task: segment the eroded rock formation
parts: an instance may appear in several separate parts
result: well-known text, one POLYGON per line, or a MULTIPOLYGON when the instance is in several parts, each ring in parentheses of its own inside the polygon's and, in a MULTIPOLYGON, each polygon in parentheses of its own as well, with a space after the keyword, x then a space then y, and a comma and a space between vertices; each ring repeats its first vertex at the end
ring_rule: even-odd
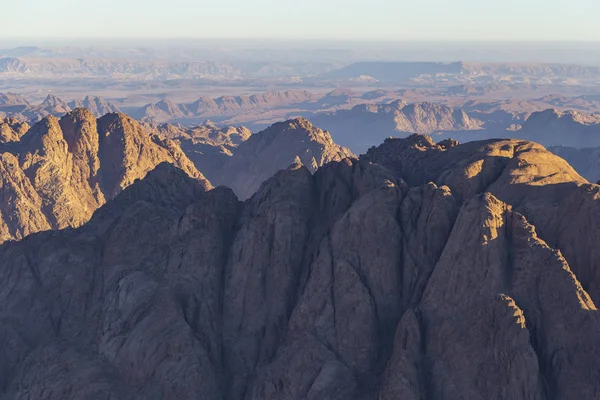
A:
POLYGON ((49 115, 23 134, 24 127, 9 120, 7 125, 13 134, 0 149, 1 157, 0 189, 2 198, 0 209, 0 241, 19 239, 36 231, 79 226, 88 221, 96 209, 162 162, 169 162, 181 168, 192 177, 201 181, 207 189, 211 186, 178 147, 172 141, 160 139, 147 133, 132 119, 122 114, 109 114, 98 120, 87 109, 76 109, 59 120, 49 115))

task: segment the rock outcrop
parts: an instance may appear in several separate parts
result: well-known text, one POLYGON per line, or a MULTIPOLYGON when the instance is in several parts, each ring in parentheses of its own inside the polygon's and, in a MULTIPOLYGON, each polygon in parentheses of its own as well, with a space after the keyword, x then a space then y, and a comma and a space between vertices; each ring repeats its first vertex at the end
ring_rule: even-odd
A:
POLYGON ((96 209, 162 162, 169 162, 181 168, 192 177, 199 180, 207 188, 211 187, 209 182, 201 175, 181 150, 174 142, 149 135, 132 119, 122 114, 109 114, 98 120, 87 109, 76 109, 59 120, 52 116, 48 116, 23 133, 27 126, 18 124, 10 119, 0 126, 8 128, 2 130, 5 143, 0 149, 2 161, 2 171, 0 175, 2 195, 2 204, 0 208, 0 241, 18 239, 37 231, 79 226, 88 221, 96 209))
POLYGON ((91 220, 80 228, 31 235, 20 242, 0 245, 0 394, 7 399, 63 399, 67 398, 263 400, 430 399, 594 399, 600 392, 600 363, 593 355, 600 351, 600 319, 594 303, 600 301, 597 235, 600 231, 600 186, 588 184, 568 164, 536 144, 515 140, 435 144, 429 137, 413 136, 406 139, 391 139, 359 159, 346 158, 323 166, 314 173, 298 163, 270 178, 251 198, 241 204, 231 190, 220 187, 209 191, 185 173, 165 162, 96 211, 91 220))
POLYGON ((0 119, 0 143, 18 142, 23 135, 29 130, 30 126, 25 122, 23 122, 15 118, 7 117, 9 118, 0 119))
POLYGON ((261 184, 280 170, 294 163, 300 163, 304 165, 312 172, 316 171, 319 167, 330 162, 354 156, 350 150, 334 143, 329 133, 314 126, 307 120, 303 118, 298 118, 275 124, 263 131, 251 136, 237 147, 231 157, 214 174, 207 176, 216 185, 224 185, 229 187, 242 199, 248 198, 257 191, 261 184))
MULTIPOLYGON (((221 173, 221 170, 225 164, 234 153, 239 145, 248 139, 253 134, 250 130, 244 127, 237 127, 229 126, 220 128, 210 122, 202 125, 189 128, 176 125, 166 124, 155 126, 148 125, 148 129, 164 138, 171 139, 177 143, 188 157, 194 164, 198 170, 202 172, 209 180, 213 179, 221 173)), ((281 165, 279 169, 285 169, 289 164, 281 165)))

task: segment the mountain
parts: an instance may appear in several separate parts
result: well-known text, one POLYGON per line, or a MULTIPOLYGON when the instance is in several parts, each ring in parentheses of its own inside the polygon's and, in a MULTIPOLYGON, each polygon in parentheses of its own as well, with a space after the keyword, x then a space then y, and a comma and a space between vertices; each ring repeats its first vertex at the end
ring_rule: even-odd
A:
POLYGON ((139 119, 143 121, 164 122, 183 118, 187 116, 188 112, 185 107, 174 103, 167 99, 165 99, 153 104, 149 104, 133 114, 139 119))
POLYGON ((19 94, 12 93, 8 92, 10 93, 0 93, 0 106, 4 107, 5 106, 29 105, 29 102, 19 94))
POLYGON ((567 161, 581 175, 591 182, 600 182, 600 148, 583 148, 579 149, 566 146, 555 146, 553 147, 549 147, 548 150, 567 161))
POLYGON ((260 112, 285 106, 298 105, 315 100, 321 97, 306 91, 288 90, 286 91, 270 91, 265 93, 241 96, 223 96, 215 98, 202 97, 191 103, 185 104, 177 104, 167 99, 163 99, 156 103, 149 104, 137 110, 132 110, 131 115, 142 121, 150 121, 156 123, 161 123, 205 119, 209 117, 229 117, 247 113, 260 112))
POLYGON ((7 73, 19 76, 28 77, 42 76, 47 77, 72 79, 110 77, 122 79, 126 77, 149 80, 159 79, 190 78, 196 78, 210 76, 239 76, 240 71, 230 64, 207 61, 170 61, 157 59, 153 60, 123 59, 91 58, 87 57, 74 59, 59 57, 40 58, 36 57, 0 58, 0 73, 7 73))
POLYGON ((49 115, 59 117, 77 108, 85 108, 92 112, 93 116, 100 117, 109 113, 119 113, 118 106, 99 97, 86 96, 83 101, 79 100, 75 100, 67 102, 54 95, 50 94, 39 104, 32 104, 19 95, 11 93, 0 93, 0 114, 17 117, 31 121, 36 122, 49 115))
POLYGON ((30 126, 26 122, 22 122, 17 119, 8 117, 10 118, 0 118, 0 143, 16 142, 29 130, 30 126))
MULTIPOLYGON (((244 127, 235 127, 231 126, 220 128, 210 122, 200 126, 183 128, 185 127, 168 124, 156 126, 148 126, 149 130, 154 132, 164 138, 171 139, 178 144, 186 155, 203 174, 210 180, 219 175, 221 170, 227 161, 234 153, 239 145, 248 139, 253 134, 250 130, 244 127)), ((286 168, 289 164, 281 164, 277 170, 286 168)))
POLYGON ((1 166, 0 177, 1 196, 4 200, 0 209, 0 242, 22 238, 31 233, 45 230, 79 226, 88 221, 97 208, 126 188, 162 162, 169 162, 181 168, 207 188, 211 187, 174 142, 149 135, 136 121, 122 114, 109 114, 97 120, 91 112, 85 109, 76 109, 59 119, 52 116, 47 116, 24 133, 25 126, 21 126, 13 137, 4 136, 6 144, 0 147, 1 166))
POLYGON ((287 168, 290 164, 301 163, 313 172, 327 163, 349 157, 356 157, 350 150, 334 143, 329 133, 318 128, 302 117, 274 124, 265 130, 254 134, 248 128, 231 126, 222 129, 211 123, 191 128, 165 124, 157 126, 148 125, 148 129, 163 137, 174 140, 196 166, 213 184, 230 187, 242 200, 252 196, 264 182, 281 170, 287 168))
POLYGON ((385 104, 366 104, 358 105, 349 110, 340 110, 336 112, 319 114, 311 118, 314 123, 330 131, 335 141, 349 147, 356 152, 364 152, 372 145, 381 141, 390 136, 407 136, 413 133, 430 134, 452 131, 469 131, 482 129, 482 122, 470 117, 461 109, 456 109, 438 104, 427 103, 408 104, 400 100, 385 104))
POLYGON ((68 103, 58 97, 51 94, 47 95, 45 99, 39 104, 31 104, 19 95, 8 93, 6 94, 0 94, 0 113, 10 117, 15 117, 23 120, 27 120, 33 123, 38 121, 49 115, 59 117, 73 110, 68 103))
POLYGON ((549 109, 544 111, 532 113, 530 117, 525 121, 520 129, 512 133, 512 137, 525 139, 538 142, 546 146, 566 146, 578 148, 593 147, 600 147, 600 115, 591 115, 575 111, 568 111, 562 112, 555 109, 549 109))
POLYGON ((316 127, 303 117, 275 124, 263 131, 251 136, 237 147, 230 158, 210 177, 216 185, 224 185, 231 188, 242 199, 249 198, 258 190, 262 183, 279 171, 294 163, 300 163, 307 167, 309 171, 314 172, 320 167, 330 162, 354 156, 350 150, 334 143, 329 133, 316 127))
POLYGON ((0 93, 0 116, 2 115, 11 116, 15 114, 19 114, 30 106, 29 102, 19 94, 12 93, 0 93))
POLYGON ((42 233, 0 246, 0 355, 0 392, 3 398, 70 399, 80 398, 253 400, 440 399, 593 399, 599 391, 600 364, 593 355, 600 351, 600 320, 594 303, 600 300, 598 233, 600 229, 600 186, 587 184, 569 165, 537 144, 515 140, 494 140, 458 145, 450 140, 438 145, 425 135, 389 140, 360 159, 345 159, 325 165, 314 174, 298 163, 274 176, 243 204, 226 187, 206 192, 200 183, 168 164, 162 164, 99 209, 88 223, 77 229, 42 233))
POLYGON ((116 113, 120 112, 118 107, 112 103, 107 101, 100 97, 94 96, 86 96, 83 101, 75 100, 68 103, 69 107, 72 109, 81 108, 85 108, 89 110, 95 117, 100 117, 106 114, 112 113, 116 113))
POLYGON ((63 100, 51 94, 49 94, 45 99, 39 106, 40 109, 47 111, 50 115, 59 114, 64 114, 70 112, 71 110, 70 106, 63 100))

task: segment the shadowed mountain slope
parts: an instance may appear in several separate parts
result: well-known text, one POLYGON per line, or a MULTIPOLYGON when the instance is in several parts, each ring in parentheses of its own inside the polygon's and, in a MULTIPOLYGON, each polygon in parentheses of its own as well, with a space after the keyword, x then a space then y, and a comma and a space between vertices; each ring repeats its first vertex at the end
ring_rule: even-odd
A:
POLYGON ((272 177, 249 199, 241 204, 229 189, 217 188, 207 192, 199 181, 164 163, 99 209, 90 222, 77 229, 34 234, 19 242, 0 245, 0 355, 0 392, 5 399, 63 399, 67 398, 263 400, 430 399, 593 399, 599 394, 600 363, 593 355, 600 351, 600 322, 594 301, 600 301, 599 251, 595 241, 600 231, 600 186, 588 184, 569 165, 537 144, 513 139, 459 144, 449 141, 437 145, 427 136, 414 136, 404 139, 390 139, 358 160, 347 158, 325 165, 313 174, 298 163, 272 177))
POLYGON ((350 150, 334 143, 329 133, 314 126, 307 120, 303 118, 298 118, 275 124, 263 131, 251 136, 237 147, 234 153, 224 164, 222 168, 209 177, 216 185, 224 185, 229 187, 242 199, 249 198, 258 190, 261 184, 280 170, 293 163, 300 163, 306 166, 310 172, 314 172, 320 167, 332 161, 338 161, 348 157, 356 157, 350 150))

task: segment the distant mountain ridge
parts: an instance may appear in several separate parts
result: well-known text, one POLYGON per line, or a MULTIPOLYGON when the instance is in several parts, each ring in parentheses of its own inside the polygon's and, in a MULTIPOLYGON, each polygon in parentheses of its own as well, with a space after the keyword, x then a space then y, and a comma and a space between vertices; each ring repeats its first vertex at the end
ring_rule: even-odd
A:
POLYGON ((458 80, 486 76, 538 77, 592 79, 600 78, 600 67, 562 64, 510 63, 482 63, 460 62, 447 63, 433 62, 389 62, 374 61, 354 63, 323 75, 324 79, 348 79, 363 76, 370 77, 381 83, 403 82, 425 77, 448 76, 455 76, 458 80))
POLYGON ((116 113, 120 112, 119 108, 114 104, 99 97, 95 96, 86 96, 82 101, 78 100, 73 100, 68 102, 52 94, 48 94, 44 100, 38 104, 32 104, 25 99, 20 95, 12 93, 0 94, 0 116, 3 115, 29 121, 34 123, 49 115, 59 117, 77 108, 86 108, 97 118, 109 113, 116 113))
POLYGON ((396 101, 386 104, 357 105, 350 110, 341 110, 334 113, 327 113, 319 114, 311 118, 316 124, 330 131, 335 141, 346 145, 356 152, 364 152, 375 143, 391 136, 405 137, 413 133, 430 134, 445 132, 479 130, 483 128, 483 123, 477 119, 469 117, 463 110, 432 103, 423 103, 411 104, 401 101, 396 101))
POLYGON ((233 116, 243 112, 260 111, 268 110, 272 107, 282 106, 310 101, 317 97, 313 94, 307 91, 301 91, 287 90, 289 91, 278 92, 274 91, 258 94, 243 96, 223 96, 215 98, 202 97, 191 103, 183 104, 176 104, 167 99, 163 99, 156 103, 146 105, 137 111, 132 112, 132 116, 142 121, 165 122, 179 119, 205 117, 206 118, 216 116, 233 116))

